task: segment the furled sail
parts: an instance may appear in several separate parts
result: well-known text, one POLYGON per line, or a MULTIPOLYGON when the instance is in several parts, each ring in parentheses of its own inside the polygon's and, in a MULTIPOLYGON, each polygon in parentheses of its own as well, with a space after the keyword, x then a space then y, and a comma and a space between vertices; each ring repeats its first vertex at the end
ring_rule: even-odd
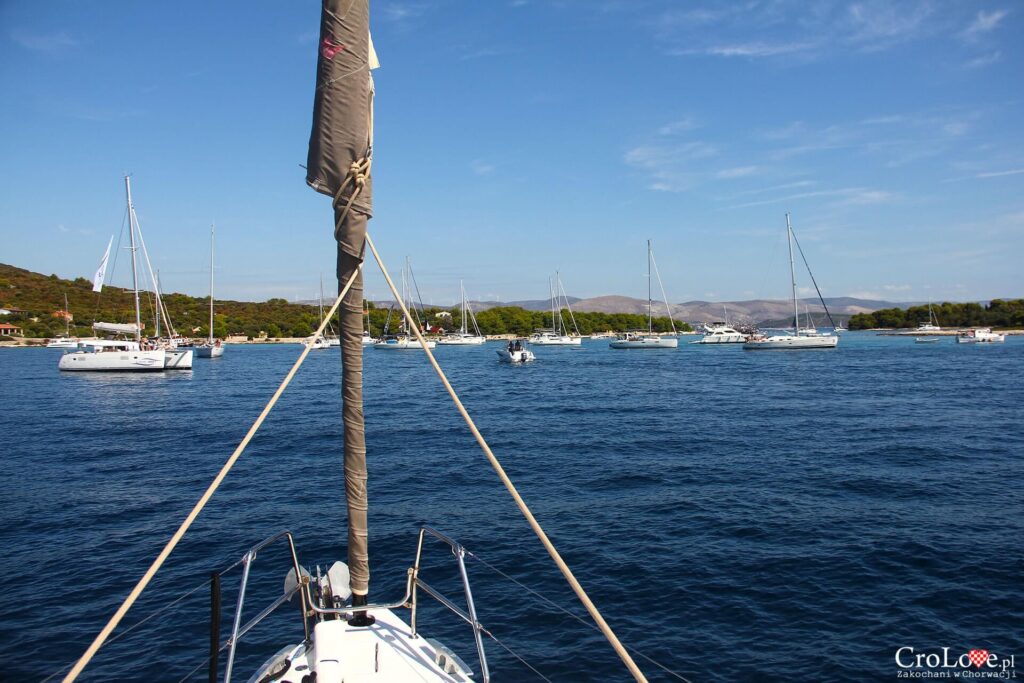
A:
POLYGON ((348 555, 354 604, 365 604, 369 581, 367 526, 367 478, 362 395, 362 331, 363 285, 360 267, 368 220, 372 213, 370 166, 372 157, 373 89, 371 70, 377 66, 369 34, 369 0, 323 0, 315 97, 307 167, 307 183, 315 190, 332 197, 335 217, 334 234, 337 244, 337 275, 340 290, 351 277, 356 277, 339 310, 342 372, 345 489, 348 517, 348 555))

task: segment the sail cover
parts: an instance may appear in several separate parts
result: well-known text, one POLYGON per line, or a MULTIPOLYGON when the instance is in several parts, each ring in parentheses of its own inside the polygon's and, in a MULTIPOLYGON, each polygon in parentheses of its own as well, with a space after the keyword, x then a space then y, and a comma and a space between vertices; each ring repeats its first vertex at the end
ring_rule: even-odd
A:
MULTIPOLYGON (((353 165, 368 162, 372 154, 372 124, 373 86, 371 71, 377 64, 370 37, 368 0, 323 0, 313 120, 307 160, 307 183, 317 191, 331 196, 339 216, 350 201, 353 213, 372 216, 372 185, 368 167, 361 180, 350 176, 353 165)), ((355 216, 336 227, 336 235, 346 252, 356 256, 362 255, 365 220, 355 216)))
POLYGON ((368 593, 369 575, 367 523, 367 477, 362 395, 362 326, 363 292, 362 272, 358 270, 362 257, 368 220, 373 212, 369 164, 372 154, 372 110, 373 88, 371 69, 377 65, 370 40, 368 0, 323 0, 315 98, 308 157, 306 182, 315 190, 332 197, 334 209, 334 235, 337 242, 337 277, 341 289, 354 274, 355 280, 339 308, 342 374, 342 418, 343 422, 345 490, 348 519, 348 559, 353 594, 365 598, 368 593))

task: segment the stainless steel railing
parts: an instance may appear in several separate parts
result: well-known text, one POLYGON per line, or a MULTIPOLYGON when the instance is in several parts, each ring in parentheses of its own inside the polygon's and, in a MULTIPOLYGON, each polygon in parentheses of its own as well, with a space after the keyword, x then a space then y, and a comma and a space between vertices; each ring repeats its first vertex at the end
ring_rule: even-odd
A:
POLYGON ((482 635, 488 633, 478 618, 464 559, 468 552, 461 544, 433 528, 424 525, 419 531, 414 564, 407 571, 405 595, 397 602, 340 607, 321 607, 311 593, 309 576, 304 574, 299 564, 293 537, 289 531, 283 531, 250 548, 241 558, 242 574, 230 637, 218 649, 229 648, 225 668, 224 683, 231 683, 237 643, 254 627, 298 592, 301 598, 303 626, 306 642, 310 637, 310 618, 322 618, 327 615, 350 615, 354 612, 368 612, 391 609, 410 609, 411 636, 418 637, 417 628, 418 597, 421 590, 472 626, 483 683, 489 683, 490 677, 482 635), (287 539, 292 567, 297 583, 251 619, 243 624, 242 617, 251 566, 261 550, 283 539, 287 539), (457 562, 466 604, 465 611, 419 577, 424 541, 428 536, 448 545, 457 562))

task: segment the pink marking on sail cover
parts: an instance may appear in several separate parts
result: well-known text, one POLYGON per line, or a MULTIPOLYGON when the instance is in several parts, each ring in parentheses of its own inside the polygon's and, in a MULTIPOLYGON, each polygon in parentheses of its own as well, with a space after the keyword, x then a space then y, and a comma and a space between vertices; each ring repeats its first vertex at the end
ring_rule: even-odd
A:
POLYGON ((331 59, 339 52, 345 49, 345 45, 334 43, 330 37, 324 37, 321 42, 320 49, 322 55, 327 59, 331 59))

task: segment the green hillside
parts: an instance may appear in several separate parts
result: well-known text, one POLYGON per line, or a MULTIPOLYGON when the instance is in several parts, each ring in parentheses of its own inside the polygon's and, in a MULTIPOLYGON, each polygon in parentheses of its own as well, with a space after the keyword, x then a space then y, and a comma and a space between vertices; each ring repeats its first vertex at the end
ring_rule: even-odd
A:
MULTIPOLYGON (((975 303, 954 303, 946 302, 932 306, 932 311, 940 326, 953 328, 982 326, 1002 328, 1017 328, 1024 327, 1024 299, 994 299, 985 306, 975 303)), ((849 321, 849 330, 886 328, 893 329, 916 328, 919 324, 929 322, 929 306, 913 306, 906 309, 891 308, 852 316, 849 321)))
MULTIPOLYGON (((82 277, 71 280, 36 273, 0 263, 0 307, 23 310, 1 319, 24 328, 25 337, 52 337, 65 331, 64 319, 53 317, 53 313, 63 309, 65 293, 73 316, 72 335, 90 335, 93 321, 130 322, 135 319, 131 290, 106 285, 100 294, 92 292, 92 282, 82 277)), ((255 338, 264 333, 269 337, 305 337, 311 335, 318 323, 318 308, 312 305, 290 303, 283 299, 275 298, 262 302, 215 300, 214 336, 222 338, 230 334, 255 338)), ((552 326, 551 314, 514 307, 496 307, 475 314, 482 334, 510 334, 527 335, 535 329, 552 326)), ((207 299, 173 293, 164 295, 164 301, 177 331, 184 336, 205 337, 208 333, 208 304, 207 299)), ((582 334, 612 330, 647 328, 647 316, 631 314, 575 313, 575 320, 582 334)), ((424 312, 425 319, 445 330, 458 329, 461 324, 460 308, 445 309, 433 307, 424 312), (442 310, 449 311, 452 317, 439 318, 435 315, 442 310)), ((382 334, 389 310, 376 308, 369 302, 371 334, 382 334)), ((147 334, 152 333, 155 307, 151 294, 142 294, 143 319, 147 334)), ((671 325, 667 317, 654 318, 654 331, 668 331, 671 325)), ((391 315, 390 332, 398 330, 398 311, 391 315)), ((685 331, 692 329, 685 323, 676 320, 676 328, 685 331)), ((568 311, 562 313, 568 320, 568 311)))
MULTIPOLYGON (((104 286, 102 293, 93 293, 91 281, 81 277, 73 280, 62 279, 55 275, 44 275, 0 263, 0 307, 21 309, 26 312, 7 316, 3 320, 23 327, 27 337, 49 337, 65 331, 65 324, 62 318, 54 318, 52 314, 63 309, 65 293, 69 309, 73 315, 72 334, 90 335, 93 321, 130 322, 134 320, 132 291, 118 287, 104 286)), ((309 336, 318 321, 317 307, 304 304, 292 304, 283 299, 272 299, 261 303, 220 300, 215 301, 214 335, 220 337, 235 333, 255 337, 262 331, 271 337, 288 336, 309 336)), ((177 331, 186 336, 206 336, 208 332, 208 299, 172 293, 164 295, 164 300, 177 331)), ((141 308, 146 331, 152 334, 155 308, 152 295, 143 293, 141 308)))

